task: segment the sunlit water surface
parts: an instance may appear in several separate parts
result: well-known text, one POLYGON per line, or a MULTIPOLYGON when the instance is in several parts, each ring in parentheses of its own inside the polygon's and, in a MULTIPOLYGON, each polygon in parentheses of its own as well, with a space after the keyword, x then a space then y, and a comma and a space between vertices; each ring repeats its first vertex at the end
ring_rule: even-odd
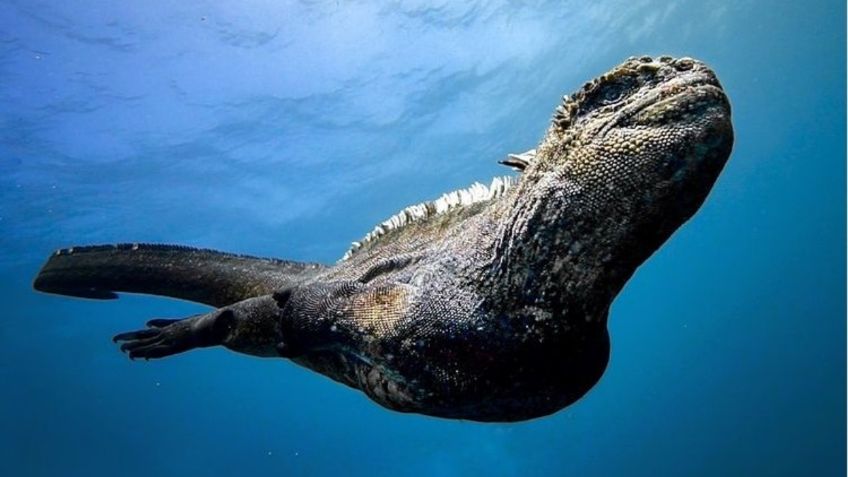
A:
POLYGON ((151 1, 144 2, 3 0, 0 4, 0 377, 0 474, 29 476, 342 475, 348 476, 557 475, 592 476, 839 475, 845 454, 845 249, 845 2, 578 2, 411 2, 151 1), (194 304, 137 295, 102 303, 35 294, 29 283, 44 259, 56 247, 87 243, 172 242, 260 255, 334 262, 351 242, 402 207, 507 171, 496 161, 537 144, 560 97, 633 54, 695 56, 714 66, 732 101, 737 141, 732 157, 703 209, 639 270, 611 308, 612 351, 608 370, 598 385, 578 403, 553 416, 521 424, 487 425, 392 413, 344 387, 281 360, 262 360, 209 348, 159 362, 129 362, 108 339, 153 317, 179 317, 204 309, 194 304))

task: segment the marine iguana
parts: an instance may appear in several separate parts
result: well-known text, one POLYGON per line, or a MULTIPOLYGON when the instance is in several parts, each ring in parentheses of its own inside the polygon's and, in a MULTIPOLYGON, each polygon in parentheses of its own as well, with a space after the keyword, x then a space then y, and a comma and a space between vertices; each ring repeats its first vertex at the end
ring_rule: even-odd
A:
POLYGON ((609 342, 606 324, 610 303, 638 267, 701 206, 729 156, 733 141, 729 102, 712 70, 693 58, 631 58, 562 100, 538 148, 502 161, 521 172, 517 180, 496 178, 489 187, 480 184, 407 209, 378 226, 333 266, 268 259, 179 246, 134 244, 77 247, 55 251, 34 280, 35 290, 96 299, 117 298, 116 291, 169 296, 211 305, 216 310, 178 320, 153 319, 141 330, 122 333, 113 338, 131 358, 161 358, 192 349, 219 345, 250 355, 286 358, 363 392, 382 406, 398 411, 480 421, 519 421, 551 414, 579 399, 599 380, 608 362, 609 342))

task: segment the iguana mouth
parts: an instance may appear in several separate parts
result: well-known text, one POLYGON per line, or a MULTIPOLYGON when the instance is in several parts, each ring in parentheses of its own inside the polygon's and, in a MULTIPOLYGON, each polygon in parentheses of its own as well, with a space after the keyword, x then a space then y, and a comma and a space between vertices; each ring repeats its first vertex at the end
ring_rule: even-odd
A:
POLYGON ((707 82, 695 82, 697 83, 683 85, 675 84, 661 90, 659 99, 644 105, 636 111, 636 113, 651 112, 655 110, 661 110, 664 112, 679 111, 683 112, 689 110, 701 105, 712 105, 718 102, 727 102, 726 97, 720 86, 707 82))

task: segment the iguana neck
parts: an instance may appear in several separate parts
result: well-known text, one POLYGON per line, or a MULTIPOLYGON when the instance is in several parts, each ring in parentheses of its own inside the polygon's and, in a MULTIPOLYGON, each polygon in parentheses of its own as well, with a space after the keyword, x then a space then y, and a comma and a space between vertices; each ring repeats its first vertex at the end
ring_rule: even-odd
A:
MULTIPOLYGON (((572 316, 583 315, 587 321, 604 321, 609 304, 641 264, 683 223, 700 207, 724 163, 729 147, 728 141, 723 148, 706 149, 693 145, 690 151, 668 151, 661 162, 675 167, 659 167, 640 176, 613 173, 617 166, 608 155, 599 154, 595 143, 569 144, 571 157, 557 164, 553 158, 543 162, 547 169, 530 169, 502 200, 492 203, 490 213, 494 231, 487 247, 491 258, 488 262, 488 285, 497 289, 488 296, 495 296, 501 309, 534 308, 572 316), (693 180, 681 180, 685 175, 666 172, 684 170, 693 180), (579 154, 580 161, 572 160, 579 154)), ((539 153, 562 157, 569 155, 561 151, 548 150, 542 145, 539 153)))
MULTIPOLYGON (((633 220, 642 217, 630 202, 617 200, 603 190, 596 190, 581 183, 582 177, 573 176, 567 169, 562 173, 523 178, 505 199, 494 205, 493 213, 504 217, 498 224, 489 244, 491 259, 487 275, 491 278, 491 285, 501 290, 490 295, 507 302, 497 305, 502 308, 522 309, 526 308, 546 310, 552 313, 566 313, 571 316, 582 315, 588 321, 603 321, 606 317, 609 304, 643 261, 671 234, 671 230, 661 224, 648 224, 633 220)), ((628 188, 626 183, 613 185, 621 190, 628 188)))

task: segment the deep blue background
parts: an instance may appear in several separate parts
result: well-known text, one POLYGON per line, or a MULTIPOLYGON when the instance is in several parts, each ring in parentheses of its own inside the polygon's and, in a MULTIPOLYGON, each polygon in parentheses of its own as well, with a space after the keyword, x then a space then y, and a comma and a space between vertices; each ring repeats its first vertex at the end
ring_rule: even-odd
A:
POLYGON ((395 2, 159 1, 146 2, 2 0, 0 9, 0 475, 258 475, 670 475, 841 475, 845 458, 845 5, 844 1, 633 2, 395 2), (129 296, 113 302, 90 302, 33 293, 29 283, 46 255, 59 246, 122 241, 176 242, 246 253, 333 262, 353 240, 402 207, 504 172, 496 160, 536 145, 559 98, 631 55, 664 54, 702 58, 715 68, 733 103, 737 140, 732 158, 702 210, 639 270, 614 304, 611 314, 612 359, 602 381, 582 401, 551 417, 512 425, 486 425, 391 413, 363 396, 284 361, 243 357, 220 349, 201 350, 159 362, 129 362, 108 339, 155 316, 178 317, 203 308, 174 300, 129 296))

